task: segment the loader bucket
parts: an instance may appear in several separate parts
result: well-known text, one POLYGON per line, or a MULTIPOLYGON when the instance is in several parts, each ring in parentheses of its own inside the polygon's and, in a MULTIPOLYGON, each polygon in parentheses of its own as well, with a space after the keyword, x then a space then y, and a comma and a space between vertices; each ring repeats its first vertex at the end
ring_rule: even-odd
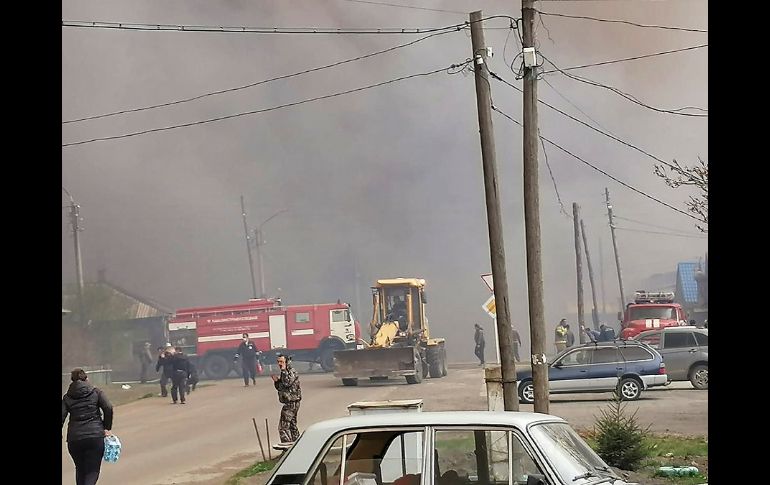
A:
POLYGON ((385 348, 370 348, 354 350, 343 350, 334 352, 334 376, 341 378, 398 377, 415 374, 415 351, 413 347, 387 347, 385 348))

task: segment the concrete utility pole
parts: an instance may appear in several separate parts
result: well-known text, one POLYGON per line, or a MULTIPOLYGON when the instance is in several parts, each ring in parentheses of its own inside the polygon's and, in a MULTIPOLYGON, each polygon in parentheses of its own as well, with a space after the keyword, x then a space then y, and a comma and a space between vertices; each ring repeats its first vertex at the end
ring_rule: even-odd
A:
POLYGON ((253 260, 251 250, 251 240, 247 224, 247 216, 245 211, 244 198, 242 194, 240 200, 241 202, 242 216, 247 248, 248 259, 251 279, 252 288, 252 292, 253 298, 257 299, 257 295, 253 260))
POLYGON ((481 10, 470 14, 473 65, 476 93, 482 157, 492 273, 494 282, 494 291, 496 310, 496 327, 499 338, 499 347, 503 389, 504 410, 509 411, 519 411, 519 402, 516 386, 515 362, 512 350, 512 337, 508 299, 508 294, 502 224, 497 175, 494 136, 491 114, 490 84, 488 80, 487 57, 487 49, 485 45, 481 10))
POLYGON ((540 413, 549 413, 548 369, 545 355, 546 335, 544 312, 542 267, 541 260, 541 237, 539 215, 538 148, 537 85, 537 61, 527 66, 527 52, 532 51, 534 58, 535 44, 535 15, 534 0, 522 0, 522 29, 524 54, 523 103, 523 156, 524 210, 529 308, 533 382, 534 388, 534 411, 540 413))
POLYGON ((593 308, 592 309, 592 320, 594 329, 598 330, 599 323, 598 314, 597 298, 592 267, 591 263, 590 254, 587 242, 587 236, 585 230, 584 224, 582 219, 580 219, 580 224, 585 253, 589 276, 589 280, 591 288, 593 308))
POLYGON ((584 339, 583 332, 579 330, 584 327, 585 323, 584 318, 584 301, 582 269, 582 258, 580 236, 580 228, 579 223, 580 219, 579 212, 579 207, 577 203, 573 203, 573 217, 574 239, 576 258, 577 292, 577 304, 578 330, 580 337, 580 342, 584 344, 584 339))
POLYGON ((605 287, 604 278, 603 259, 602 240, 603 239, 599 238, 599 265, 601 290, 602 304, 602 314, 606 316, 606 306, 605 287))
POLYGON ((84 284, 79 233, 83 230, 79 224, 81 219, 80 214, 80 206, 76 204, 73 198, 66 188, 61 187, 70 200, 69 212, 70 222, 72 229, 74 244, 76 269, 77 289, 77 293, 79 312, 80 324, 86 324, 88 320, 85 313, 84 294, 84 284))
POLYGON ((618 279, 620 294, 620 311, 623 312, 625 305, 625 295, 620 262, 613 218, 613 209, 610 201, 610 197, 608 188, 605 188, 606 204, 608 210, 609 226, 610 226, 614 252, 618 279))
POLYGON ((277 212, 261 223, 255 230, 255 234, 256 246, 259 269, 259 292, 260 298, 266 298, 266 291, 264 270, 263 257, 261 247, 266 243, 263 239, 263 232, 262 227, 268 222, 282 213, 287 211, 289 209, 282 209, 277 212))

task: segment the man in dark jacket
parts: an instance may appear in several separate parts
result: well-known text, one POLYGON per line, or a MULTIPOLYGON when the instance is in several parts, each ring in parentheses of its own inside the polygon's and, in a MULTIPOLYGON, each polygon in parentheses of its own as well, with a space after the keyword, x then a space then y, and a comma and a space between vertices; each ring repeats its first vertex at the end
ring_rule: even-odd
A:
POLYGON ((280 370, 280 374, 271 376, 274 382, 274 386, 278 392, 279 402, 283 404, 280 417, 279 426, 279 434, 281 445, 287 445, 296 441, 299 437, 299 433, 297 425, 297 417, 302 397, 300 382, 298 375, 291 365, 288 357, 279 353, 277 361, 280 370))
POLYGON ((110 435, 113 422, 113 407, 102 391, 92 386, 87 380, 87 373, 78 367, 71 372, 71 383, 67 392, 62 399, 62 428, 69 414, 69 424, 67 434, 68 450, 75 465, 77 485, 96 485, 99 476, 101 463, 104 453, 104 437, 110 435))
POLYGON ((138 356, 140 363, 141 367, 140 376, 140 383, 147 383, 147 372, 151 365, 152 359, 149 342, 144 342, 143 346, 140 350, 138 356))
POLYGON ((615 340, 615 334, 614 329, 604 324, 600 324, 599 341, 602 342, 607 342, 615 340))
POLYGON ((475 348, 474 352, 477 357, 480 361, 479 366, 483 366, 485 363, 484 352, 485 344, 485 340, 482 327, 478 324, 474 324, 475 328, 474 340, 475 344, 475 348))
POLYGON ((158 348, 159 354, 155 369, 157 373, 162 370, 160 380, 160 384, 161 392, 160 396, 164 397, 168 397, 167 384, 173 373, 173 364, 172 360, 173 352, 173 348, 168 343, 165 348, 161 347, 158 348))
POLYGON ((251 378, 252 383, 256 384, 255 379, 256 375, 257 357, 258 351, 254 343, 249 338, 248 332, 242 335, 243 340, 239 346, 237 351, 234 357, 234 361, 240 359, 241 363, 244 385, 249 387, 249 378, 251 378))
POLYGON ((566 340, 566 348, 569 348, 575 345, 575 338, 574 334, 571 330, 569 324, 565 324, 566 332, 565 336, 566 340))
POLYGON ((187 380, 190 376, 190 370, 189 361, 186 356, 181 350, 181 348, 177 348, 172 358, 173 373, 171 378, 172 380, 172 386, 171 391, 172 403, 177 404, 177 397, 179 394, 179 400, 182 404, 186 404, 185 393, 187 385, 187 380))

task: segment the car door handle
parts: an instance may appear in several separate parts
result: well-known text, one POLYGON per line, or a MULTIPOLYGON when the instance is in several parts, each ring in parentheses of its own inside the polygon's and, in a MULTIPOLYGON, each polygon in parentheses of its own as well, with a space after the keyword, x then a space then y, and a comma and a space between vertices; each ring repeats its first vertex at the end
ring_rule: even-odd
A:
POLYGON ((616 370, 623 370, 623 367, 616 367, 616 370))
POLYGON ((587 370, 579 370, 580 373, 587 373, 587 370))
POLYGON ((697 351, 697 349, 691 349, 690 348, 689 353, 696 353, 697 351))

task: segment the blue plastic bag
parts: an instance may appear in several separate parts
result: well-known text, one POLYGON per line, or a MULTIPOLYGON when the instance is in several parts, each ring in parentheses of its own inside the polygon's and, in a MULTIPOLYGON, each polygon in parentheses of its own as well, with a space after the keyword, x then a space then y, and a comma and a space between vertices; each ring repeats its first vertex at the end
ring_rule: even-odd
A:
POLYGON ((113 463, 117 462, 120 456, 121 450, 121 443, 118 437, 114 435, 110 435, 104 437, 104 461, 108 463, 113 463))

